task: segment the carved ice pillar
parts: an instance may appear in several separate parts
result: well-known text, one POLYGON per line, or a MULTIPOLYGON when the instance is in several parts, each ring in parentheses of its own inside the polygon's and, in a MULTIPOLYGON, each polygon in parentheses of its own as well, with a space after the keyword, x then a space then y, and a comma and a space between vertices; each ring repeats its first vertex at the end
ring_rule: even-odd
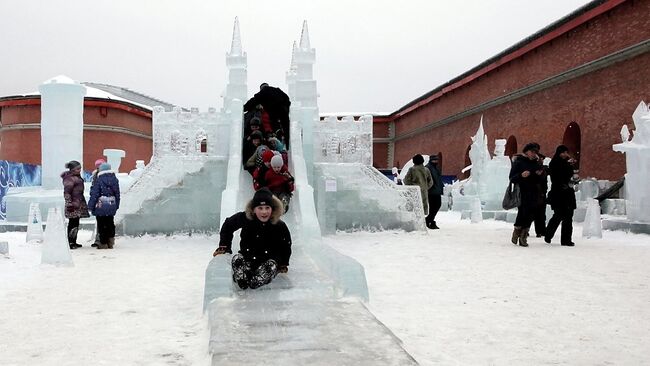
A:
POLYGON ((45 82, 38 87, 41 95, 41 149, 42 185, 44 189, 60 189, 62 185, 60 175, 65 169, 66 161, 77 160, 83 164, 83 106, 86 87, 64 76, 59 76, 45 82))
POLYGON ((288 74, 288 82, 293 82, 293 88, 289 83, 291 91, 295 93, 292 97, 292 108, 298 107, 300 110, 298 117, 302 126, 304 159, 308 170, 307 172, 309 184, 313 186, 313 125, 319 118, 319 113, 317 101, 317 85, 315 80, 313 80, 313 66, 315 62, 315 50, 310 45, 307 23, 306 20, 303 24, 301 36, 298 47, 293 50, 292 61, 292 68, 288 74))
POLYGON ((648 182, 650 178, 650 111, 647 105, 642 101, 632 115, 635 126, 634 135, 630 142, 626 139, 630 137, 627 128, 621 130, 622 143, 613 145, 613 150, 619 152, 625 153, 626 161, 625 188, 626 210, 628 220, 646 223, 650 223, 650 186, 648 182))
POLYGON ((226 54, 226 64, 229 72, 228 83, 226 87, 226 92, 224 96, 224 102, 223 107, 224 111, 231 110, 234 99, 238 99, 243 101, 247 99, 247 54, 243 50, 240 33, 238 18, 236 17, 234 22, 231 48, 230 52, 226 54))

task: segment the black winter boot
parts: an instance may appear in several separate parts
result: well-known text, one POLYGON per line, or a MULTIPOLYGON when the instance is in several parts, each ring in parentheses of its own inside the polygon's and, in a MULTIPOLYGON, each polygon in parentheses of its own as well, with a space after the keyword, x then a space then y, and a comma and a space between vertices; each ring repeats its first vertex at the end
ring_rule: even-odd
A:
POLYGON ((522 231, 522 227, 515 226, 512 235, 511 242, 516 245, 517 245, 518 241, 522 231))
POLYGON ((529 234, 529 229, 531 228, 523 228, 519 237, 519 245, 523 247, 528 247, 527 238, 529 234))

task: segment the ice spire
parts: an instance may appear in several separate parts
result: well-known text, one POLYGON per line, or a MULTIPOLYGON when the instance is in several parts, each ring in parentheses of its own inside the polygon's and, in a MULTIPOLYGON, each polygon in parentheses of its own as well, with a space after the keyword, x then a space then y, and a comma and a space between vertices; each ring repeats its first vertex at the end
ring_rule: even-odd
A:
POLYGON ((238 17, 235 17, 235 19, 233 29, 233 33, 231 45, 230 55, 233 56, 238 55, 242 55, 243 53, 243 48, 242 46, 240 33, 238 17))
POLYGON ((308 21, 304 20, 301 34, 300 43, 300 45, 299 43, 301 49, 309 50, 311 48, 310 45, 308 29, 307 22, 308 21))
POLYGON ((295 70, 296 66, 295 60, 297 48, 297 44, 295 40, 293 43, 293 44, 290 67, 290 71, 293 70, 295 70))

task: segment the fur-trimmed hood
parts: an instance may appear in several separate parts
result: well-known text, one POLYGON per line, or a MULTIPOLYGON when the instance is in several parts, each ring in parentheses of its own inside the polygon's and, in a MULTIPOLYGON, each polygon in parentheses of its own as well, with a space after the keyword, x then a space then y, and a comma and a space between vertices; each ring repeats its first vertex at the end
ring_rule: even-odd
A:
MULTIPOLYGON (((273 194, 271 203, 272 213, 270 219, 271 224, 276 224, 284 213, 283 203, 273 194)), ((246 204, 245 212, 247 219, 252 220, 256 219, 253 208, 253 201, 252 199, 246 204)))

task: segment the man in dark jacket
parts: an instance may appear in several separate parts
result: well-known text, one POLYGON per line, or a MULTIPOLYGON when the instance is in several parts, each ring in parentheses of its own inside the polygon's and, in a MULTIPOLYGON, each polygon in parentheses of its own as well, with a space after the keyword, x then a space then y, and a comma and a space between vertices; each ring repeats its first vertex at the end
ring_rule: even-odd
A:
POLYGON ((429 229, 439 229, 435 221, 435 217, 441 206, 441 196, 443 193, 443 188, 442 175, 438 163, 438 157, 436 153, 429 156, 429 161, 426 167, 430 172, 432 177, 433 183, 432 187, 428 191, 428 195, 429 213, 426 217, 426 224, 429 229))
POLYGON ((289 135, 289 114, 291 102, 287 94, 283 92, 280 88, 270 86, 266 83, 262 83, 260 86, 260 91, 247 101, 243 108, 245 112, 257 110, 256 109, 258 105, 262 105, 263 109, 269 114, 271 125, 275 127, 278 123, 281 128, 283 135, 285 144, 288 149, 289 135))
POLYGON ((566 246, 575 246, 571 240, 572 232, 572 225, 573 213, 576 207, 576 203, 575 192, 570 183, 572 179, 575 161, 571 159, 567 146, 561 145, 556 148, 556 152, 549 166, 549 170, 551 178, 551 190, 549 194, 549 200, 554 213, 546 229, 545 242, 550 243, 560 223, 562 224, 561 237, 561 245, 566 246))
POLYGON ((289 230, 284 222, 279 219, 283 213, 283 206, 281 201, 277 198, 265 187, 256 192, 253 198, 247 205, 245 211, 237 213, 225 220, 220 231, 220 243, 213 256, 232 252, 231 247, 233 235, 236 230, 241 229, 240 252, 232 257, 233 280, 242 289, 250 288, 254 289, 269 283, 273 280, 278 273, 287 273, 291 251, 291 236, 289 230))
POLYGON ((525 145, 523 151, 523 155, 518 155, 513 158, 513 164, 509 176, 511 182, 519 186, 521 197, 520 205, 518 211, 511 240, 513 244, 518 244, 524 247, 528 246, 527 239, 530 227, 533 221, 539 206, 544 203, 539 192, 541 186, 540 182, 546 178, 544 171, 538 164, 538 159, 539 145, 533 142, 525 145))

